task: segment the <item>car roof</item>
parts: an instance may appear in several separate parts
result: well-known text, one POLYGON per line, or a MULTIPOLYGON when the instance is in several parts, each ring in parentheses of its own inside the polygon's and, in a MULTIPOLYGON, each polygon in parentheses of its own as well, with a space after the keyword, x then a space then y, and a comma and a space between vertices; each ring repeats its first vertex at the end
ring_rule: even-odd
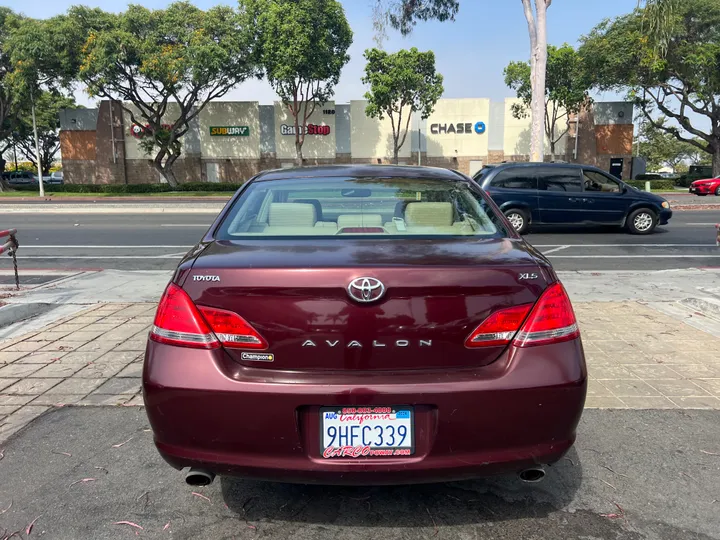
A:
POLYGON ((460 181, 467 182, 467 178, 457 171, 443 168, 396 165, 371 165, 335 165, 302 167, 270 170, 260 173, 253 181, 285 180, 298 178, 324 178, 347 177, 391 177, 436 179, 450 181, 460 181))

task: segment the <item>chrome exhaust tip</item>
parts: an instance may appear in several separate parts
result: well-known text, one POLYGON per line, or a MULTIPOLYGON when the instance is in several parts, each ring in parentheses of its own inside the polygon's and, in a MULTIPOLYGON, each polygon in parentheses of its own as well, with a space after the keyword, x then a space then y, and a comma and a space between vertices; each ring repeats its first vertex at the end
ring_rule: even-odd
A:
POLYGON ((519 475, 520 480, 526 483, 537 483, 542 481, 545 477, 546 473, 543 467, 538 466, 536 467, 529 468, 520 472, 519 475))
POLYGON ((187 473, 185 479, 186 483, 191 486, 207 486, 211 484, 215 478, 215 474, 203 469, 199 469, 191 468, 187 473))

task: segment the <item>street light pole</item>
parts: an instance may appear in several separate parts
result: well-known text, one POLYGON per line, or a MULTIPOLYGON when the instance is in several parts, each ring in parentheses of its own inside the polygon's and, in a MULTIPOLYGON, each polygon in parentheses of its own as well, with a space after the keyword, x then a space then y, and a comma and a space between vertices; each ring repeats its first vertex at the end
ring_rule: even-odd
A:
POLYGON ((39 196, 44 197, 45 195, 42 172, 41 156, 39 142, 36 119, 34 99, 31 93, 31 109, 33 128, 35 145, 36 153, 36 160, 38 173, 39 189, 39 196))

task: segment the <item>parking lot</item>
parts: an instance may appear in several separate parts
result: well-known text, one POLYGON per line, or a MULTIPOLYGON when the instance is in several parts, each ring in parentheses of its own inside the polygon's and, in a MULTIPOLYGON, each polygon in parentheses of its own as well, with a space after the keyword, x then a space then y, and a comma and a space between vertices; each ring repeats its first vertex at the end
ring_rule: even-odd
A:
POLYGON ((0 534, 24 529, 37 517, 32 535, 56 540, 144 538, 221 539, 285 538, 302 539, 403 539, 428 538, 455 539, 625 539, 700 540, 717 538, 720 530, 718 477, 720 448, 718 411, 590 410, 584 414, 575 448, 549 472, 542 484, 522 484, 513 476, 445 484, 390 487, 333 487, 293 485, 222 478, 206 489, 185 486, 181 474, 169 468, 154 450, 144 411, 139 408, 63 407, 37 420, 32 427, 2 447, 5 456, 0 465, 0 512, 12 505, 0 518, 0 534))

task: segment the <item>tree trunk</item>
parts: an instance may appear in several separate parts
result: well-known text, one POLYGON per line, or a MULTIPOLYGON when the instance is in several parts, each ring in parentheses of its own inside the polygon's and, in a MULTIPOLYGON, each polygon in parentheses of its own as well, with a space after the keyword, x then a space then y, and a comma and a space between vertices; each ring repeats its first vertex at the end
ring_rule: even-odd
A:
POLYGON ((544 122, 546 111, 545 91, 546 87, 547 52, 547 27, 546 20, 547 0, 535 0, 536 10, 536 38, 532 52, 533 66, 531 77, 532 89, 531 114, 532 119, 531 128, 531 152, 530 161, 537 162, 544 162, 544 122))
POLYGON ((393 162, 396 166, 397 165, 399 164, 399 149, 397 146, 397 141, 394 146, 393 158, 393 162))
POLYGON ((303 164, 302 143, 299 139, 299 135, 296 135, 296 139, 295 144, 296 152, 295 165, 302 168, 303 164))
POLYGON ((164 152, 160 152, 153 161, 153 167, 167 182, 172 188, 177 188, 179 184, 176 178, 172 169, 172 165, 174 161, 167 160, 170 162, 169 165, 163 165, 162 159, 165 153, 164 152))
POLYGON ((713 175, 714 178, 720 177, 720 139, 715 144, 712 161, 713 175))
POLYGON ((556 142, 551 139, 550 140, 550 155, 551 161, 555 161, 556 156, 555 154, 556 142))

